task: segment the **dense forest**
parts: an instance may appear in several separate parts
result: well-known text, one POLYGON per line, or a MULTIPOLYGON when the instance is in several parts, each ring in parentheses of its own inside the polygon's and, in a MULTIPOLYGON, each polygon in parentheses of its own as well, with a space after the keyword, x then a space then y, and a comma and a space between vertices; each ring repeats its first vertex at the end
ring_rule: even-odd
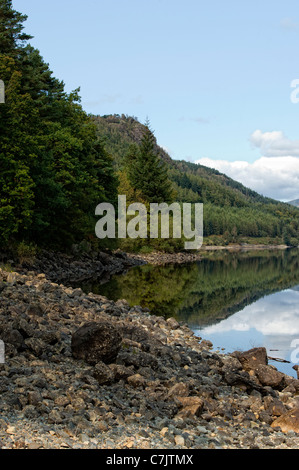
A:
MULTIPOLYGON (((204 202, 204 229, 205 243, 218 244, 225 244, 237 242, 250 243, 285 243, 289 245, 298 245, 299 237, 299 215, 298 210, 290 205, 263 196, 237 182, 216 170, 189 162, 173 160, 157 143, 153 135, 153 147, 167 168, 167 173, 173 188, 175 201, 183 202, 204 202)), ((122 177, 128 173, 126 155, 130 154, 130 149, 141 142, 147 126, 139 122, 137 118, 123 115, 112 115, 110 116, 94 116, 99 135, 104 138, 106 150, 112 155, 117 169, 122 177)))
POLYGON ((175 161, 158 145, 148 122, 141 124, 137 118, 122 115, 104 116, 89 116, 80 105, 79 88, 70 93, 66 93, 63 81, 55 77, 39 51, 30 45, 31 36, 24 33, 24 23, 27 17, 13 9, 11 0, 0 0, 0 79, 5 83, 5 102, 0 104, 0 248, 21 254, 34 254, 39 247, 68 250, 74 244, 86 241, 95 249, 105 247, 128 249, 155 249, 175 251, 183 248, 182 240, 147 240, 126 241, 102 241, 95 237, 95 207, 102 202, 116 203, 118 194, 126 194, 128 202, 142 202, 147 205, 151 202, 204 202, 204 226, 205 244, 227 244, 233 242, 284 243, 298 245, 299 210, 292 206, 263 197, 215 170, 183 161, 175 161))
POLYGON ((96 126, 90 117, 83 111, 77 89, 68 95, 65 91, 63 82, 55 78, 39 52, 28 43, 31 37, 23 33, 23 26, 26 16, 14 11, 10 0, 0 0, 0 77, 5 83, 5 103, 0 105, 0 237, 1 245, 13 248, 17 244, 19 250, 33 248, 35 244, 47 247, 64 247, 90 236, 94 230, 94 210, 99 201, 114 201, 117 193, 117 180, 114 173, 112 161, 97 134, 96 126))

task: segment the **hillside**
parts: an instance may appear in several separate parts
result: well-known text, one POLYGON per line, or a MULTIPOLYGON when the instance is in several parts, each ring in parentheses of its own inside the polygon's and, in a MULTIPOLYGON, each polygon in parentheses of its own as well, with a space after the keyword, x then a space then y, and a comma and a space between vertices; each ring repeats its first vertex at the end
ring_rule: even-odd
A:
POLYGON ((299 199, 297 199, 295 200, 289 201, 289 205, 290 204, 296 207, 299 207, 299 199))
MULTIPOLYGON (((299 210, 287 204, 263 196, 237 182, 216 170, 201 165, 183 161, 173 160, 165 150, 159 146, 155 139, 156 150, 168 167, 168 174, 176 193, 176 200, 183 202, 201 202, 205 203, 204 233, 207 243, 216 244, 226 244, 231 242, 262 243, 272 242, 277 243, 298 244, 299 222, 299 210)), ((124 158, 132 144, 138 144, 142 137, 145 126, 139 122, 137 118, 123 115, 106 115, 104 116, 94 116, 99 135, 104 142, 106 149, 113 159, 116 168, 121 171, 124 163, 124 158)))

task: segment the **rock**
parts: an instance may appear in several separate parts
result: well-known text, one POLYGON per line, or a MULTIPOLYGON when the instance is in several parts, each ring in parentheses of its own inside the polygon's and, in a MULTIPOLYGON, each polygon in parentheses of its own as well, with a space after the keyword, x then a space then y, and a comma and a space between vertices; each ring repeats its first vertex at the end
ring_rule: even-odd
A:
POLYGON ((299 408, 296 409, 292 410, 291 410, 274 420, 271 425, 273 428, 278 427, 280 427, 282 431, 288 433, 286 432, 293 431, 299 434, 299 408))
POLYGON ((32 316, 42 317, 44 314, 44 309, 40 304, 36 304, 32 303, 33 304, 30 304, 26 311, 27 315, 32 316))
POLYGON ((6 433, 9 434, 13 435, 14 433, 15 435, 16 428, 15 430, 15 426, 8 426, 6 429, 6 433))
POLYGON ((240 361, 235 357, 233 355, 229 355, 223 358, 223 363, 222 372, 238 371, 242 369, 242 365, 240 361))
POLYGON ((38 411, 37 411, 35 406, 33 405, 28 405, 24 407, 23 412, 25 417, 31 419, 37 418, 39 415, 38 411))
POLYGON ((184 419, 192 417, 199 416, 201 411, 202 410, 204 405, 204 401, 199 397, 177 397, 177 402, 183 408, 177 415, 177 419, 183 418, 184 419))
POLYGON ((133 375, 134 375, 132 369, 128 368, 123 365, 119 364, 109 364, 109 366, 108 366, 111 370, 114 376, 114 379, 117 381, 124 379, 125 380, 129 377, 133 375))
POLYGON ((50 413, 48 417, 48 419, 49 423, 54 424, 58 424, 62 423, 63 420, 60 413, 57 410, 53 409, 50 413))
POLYGON ((36 355, 37 356, 39 356, 45 351, 46 347, 46 343, 45 343, 40 339, 32 337, 25 340, 25 343, 27 347, 33 351, 36 355))
POLYGON ((128 384, 134 388, 145 387, 147 382, 145 378, 139 374, 135 374, 127 378, 127 380, 128 384))
POLYGON ((54 401, 55 405, 57 405, 61 407, 63 407, 67 406, 70 402, 69 398, 67 396, 63 395, 59 395, 54 401))
POLYGON ((41 394, 37 391, 29 391, 28 394, 28 402, 30 405, 37 406, 42 400, 41 394))
POLYGON ((160 434, 162 437, 166 437, 164 436, 169 432, 169 428, 167 427, 165 427, 161 429, 160 434))
POLYGON ((168 398, 185 397, 187 397, 189 394, 189 385, 182 382, 176 384, 171 387, 168 393, 168 398))
POLYGON ((149 352, 155 354, 157 350, 160 350, 163 345, 160 340, 153 336, 144 328, 140 326, 132 325, 124 322, 121 324, 119 324, 119 331, 124 340, 124 343, 128 345, 132 342, 131 344, 137 343, 136 346, 140 348, 141 347, 144 352, 149 352))
POLYGON ((110 323, 106 321, 102 321, 100 322, 88 322, 76 331, 72 336, 71 349, 72 347, 72 354, 74 358, 84 360, 88 363, 94 365, 99 362, 110 363, 114 362, 117 356, 121 346, 122 337, 120 335, 117 329, 110 323))
POLYGON ((297 364, 292 367, 297 373, 297 377, 299 380, 299 367, 297 364))
POLYGON ((284 383, 284 374, 278 371, 274 368, 271 366, 261 364, 256 368, 255 372, 258 379, 260 383, 264 386, 269 386, 275 389, 280 388, 281 388, 283 383, 284 383))
POLYGON ((269 412, 271 415, 276 416, 280 416, 286 413, 287 411, 286 407, 285 406, 279 399, 271 397, 272 396, 265 396, 264 399, 264 406, 265 410, 269 412))
POLYGON ((179 446, 183 446, 185 445, 185 441, 183 436, 181 435, 176 435, 174 439, 175 439, 175 444, 179 446))
POLYGON ((167 319, 167 325, 173 330, 177 329, 181 326, 180 325, 176 319, 172 317, 171 317, 167 319))
POLYGON ((92 374, 93 376, 97 381, 100 385, 105 384, 112 383, 115 377, 115 376, 112 369, 107 366, 104 362, 99 362, 94 366, 92 374))
POLYGON ((262 347, 257 347, 244 352, 235 351, 233 354, 239 361, 242 365, 243 369, 247 371, 254 370, 260 365, 267 365, 268 363, 266 348, 262 347))
POLYGON ((118 356, 117 361, 126 366, 135 366, 136 368, 145 367, 150 367, 156 369, 158 365, 158 361, 156 357, 152 354, 133 348, 129 348, 126 350, 121 350, 118 356))
POLYGON ((224 375, 224 380, 228 385, 232 386, 236 386, 244 390, 248 391, 257 390, 259 391, 263 388, 255 381, 251 377, 249 373, 243 370, 239 371, 240 370, 233 370, 229 371, 229 369, 224 375))
POLYGON ((209 349, 213 348, 213 343, 211 341, 203 339, 200 343, 200 346, 204 349, 209 349))
POLYGON ((17 350, 20 349, 24 342, 24 339, 20 332, 16 329, 8 329, 1 333, 1 338, 4 343, 7 344, 7 343, 13 345, 17 350))

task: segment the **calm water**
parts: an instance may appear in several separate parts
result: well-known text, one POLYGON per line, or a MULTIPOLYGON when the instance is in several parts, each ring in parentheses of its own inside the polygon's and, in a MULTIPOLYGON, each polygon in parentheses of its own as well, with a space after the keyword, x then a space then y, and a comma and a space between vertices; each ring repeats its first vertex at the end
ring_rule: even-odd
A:
MULTIPOLYGON (((132 305, 147 307, 156 315, 162 315, 166 318, 171 316, 188 324, 196 335, 212 341, 214 348, 228 352, 236 350, 245 350, 259 346, 266 346, 268 356, 291 361, 291 352, 294 360, 299 364, 299 249, 235 253, 214 253, 197 262, 180 265, 152 266, 147 265, 130 269, 126 274, 112 277, 106 284, 92 284, 81 286, 85 291, 98 293, 114 300, 125 299, 132 305), (298 345, 290 344, 298 338, 298 345)), ((292 368, 295 362, 287 363, 271 361, 278 369, 295 377, 296 373, 292 368)))

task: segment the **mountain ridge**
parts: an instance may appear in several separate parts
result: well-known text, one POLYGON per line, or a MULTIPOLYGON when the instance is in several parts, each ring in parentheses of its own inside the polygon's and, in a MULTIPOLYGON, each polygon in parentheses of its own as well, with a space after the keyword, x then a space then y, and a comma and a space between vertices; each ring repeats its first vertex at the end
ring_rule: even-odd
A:
MULTIPOLYGON (((260 243, 264 240, 265 244, 273 242, 299 245, 299 208, 289 204, 266 197, 247 187, 215 169, 209 168, 202 165, 181 160, 173 160, 164 148, 159 146, 152 130, 155 141, 155 149, 167 166, 169 178, 172 182, 177 201, 183 203, 204 203, 204 237, 211 237, 211 243, 247 242, 254 239, 260 243)), ((125 156, 128 152, 132 144, 139 145, 146 126, 140 123, 136 117, 114 114, 115 115, 93 116, 98 131, 98 135, 103 142, 106 150, 112 157, 116 170, 121 173, 125 171, 125 156)))

